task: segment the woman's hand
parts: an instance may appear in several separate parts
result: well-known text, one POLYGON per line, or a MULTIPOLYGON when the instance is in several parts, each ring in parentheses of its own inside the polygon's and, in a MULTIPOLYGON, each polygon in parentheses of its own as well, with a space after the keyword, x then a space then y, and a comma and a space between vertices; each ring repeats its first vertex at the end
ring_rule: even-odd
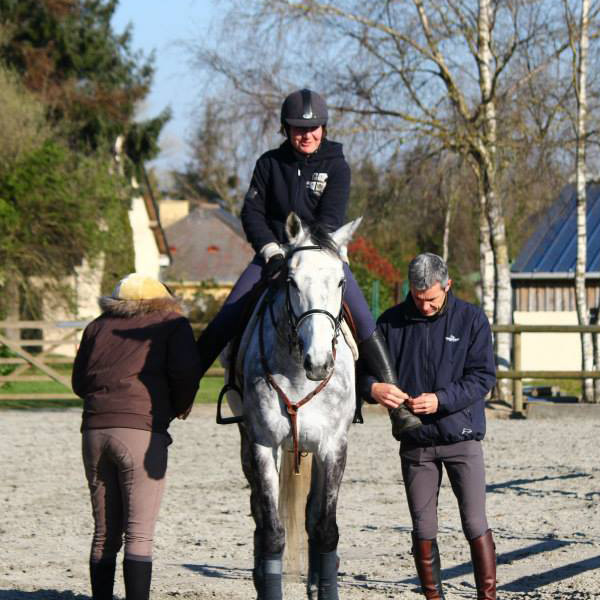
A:
POLYGON ((273 278, 283 267, 285 263, 285 259, 283 254, 276 254, 270 258, 263 268, 262 273, 263 279, 269 280, 273 278))

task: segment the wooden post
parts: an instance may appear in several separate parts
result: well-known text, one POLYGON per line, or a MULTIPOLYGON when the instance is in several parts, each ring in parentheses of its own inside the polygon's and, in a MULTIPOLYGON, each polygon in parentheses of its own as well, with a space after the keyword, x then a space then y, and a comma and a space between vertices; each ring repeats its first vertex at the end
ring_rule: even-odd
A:
MULTIPOLYGON (((523 399, 523 382, 521 377, 514 378, 513 395, 513 416, 520 417, 524 416, 523 399)), ((521 371, 522 367, 522 359, 521 332, 515 330, 513 338, 514 348, 513 347, 514 355, 514 370, 517 372, 521 371)))

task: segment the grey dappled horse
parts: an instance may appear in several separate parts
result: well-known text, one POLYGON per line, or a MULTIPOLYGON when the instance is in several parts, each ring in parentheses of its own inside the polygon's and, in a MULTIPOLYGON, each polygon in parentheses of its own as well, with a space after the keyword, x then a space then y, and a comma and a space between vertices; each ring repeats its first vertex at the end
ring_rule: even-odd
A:
POLYGON ((253 576, 259 600, 280 600, 282 596, 282 558, 285 542, 284 528, 278 512, 279 489, 278 450, 293 450, 297 462, 301 451, 313 454, 311 481, 306 510, 306 527, 309 545, 308 598, 316 600, 337 600, 337 548, 339 536, 336 520, 336 505, 346 461, 348 431, 355 411, 355 372, 353 355, 340 331, 341 311, 345 282, 342 259, 346 254, 346 247, 361 220, 348 223, 330 235, 321 230, 307 230, 293 212, 287 219, 286 230, 288 235, 286 276, 277 287, 267 294, 243 358, 243 406, 231 401, 233 413, 244 415, 244 423, 240 427, 242 442, 242 466, 251 488, 251 511, 255 521, 254 546, 255 565, 253 576))

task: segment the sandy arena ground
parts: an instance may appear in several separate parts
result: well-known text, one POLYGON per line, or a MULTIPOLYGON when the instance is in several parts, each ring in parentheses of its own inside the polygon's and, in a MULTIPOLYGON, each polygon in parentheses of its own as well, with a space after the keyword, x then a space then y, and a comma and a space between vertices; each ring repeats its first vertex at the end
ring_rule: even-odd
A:
MULTIPOLYGON (((502 599, 600 599, 600 467, 599 456, 600 420, 524 421, 490 418, 484 447, 488 470, 488 519, 495 532, 498 554, 498 597, 502 599)), ((0 411, 0 600, 83 600, 89 598, 87 562, 92 529, 91 511, 80 456, 79 410, 57 411, 0 411)), ((153 591, 153 600, 253 599, 254 595, 251 579, 253 523, 249 513, 249 493, 239 465, 239 440, 236 426, 216 426, 213 406, 198 406, 188 421, 173 423, 167 488, 156 533, 153 591)), ((365 425, 352 427, 347 468, 340 496, 338 519, 340 531, 340 599, 349 600, 401 598, 408 600, 421 598, 410 553, 410 522, 401 482, 397 445, 389 433, 387 416, 376 409, 367 410, 365 425)), ((443 576, 447 600, 476 599, 467 544, 462 535, 455 500, 445 478, 439 508, 443 576)), ((284 593, 287 600, 305 598, 301 582, 286 581, 284 593)), ((114 593, 124 598, 120 571, 114 593)))

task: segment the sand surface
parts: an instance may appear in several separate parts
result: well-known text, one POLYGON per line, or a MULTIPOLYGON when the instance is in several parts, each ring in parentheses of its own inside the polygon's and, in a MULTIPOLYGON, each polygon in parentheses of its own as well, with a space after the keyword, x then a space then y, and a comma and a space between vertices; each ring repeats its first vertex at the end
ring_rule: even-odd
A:
MULTIPOLYGON (((600 420, 526 421, 490 418, 484 447, 488 478, 488 517, 495 534, 498 553, 498 597, 502 599, 600 599, 600 420)), ((92 518, 80 455, 79 410, 55 411, 0 411, 0 600, 81 600, 89 598, 87 563, 92 530, 92 518)), ((175 422, 170 430, 175 441, 170 448, 167 488, 157 527, 154 557, 153 600, 253 599, 254 595, 251 578, 253 522, 249 513, 249 492, 239 464, 239 438, 236 426, 216 426, 213 406, 197 406, 187 422, 175 422)), ((352 427, 347 467, 340 495, 338 518, 340 533, 340 599, 349 600, 400 598, 408 600, 421 598, 410 552, 410 521, 401 481, 397 444, 389 433, 387 416, 374 408, 366 412, 366 425, 352 427)), ((439 504, 439 535, 446 599, 476 599, 467 544, 462 534, 455 500, 445 477, 439 504)), ((305 599, 303 583, 287 580, 284 591, 285 599, 305 599)), ((124 594, 120 572, 114 592, 120 599, 124 594)))

